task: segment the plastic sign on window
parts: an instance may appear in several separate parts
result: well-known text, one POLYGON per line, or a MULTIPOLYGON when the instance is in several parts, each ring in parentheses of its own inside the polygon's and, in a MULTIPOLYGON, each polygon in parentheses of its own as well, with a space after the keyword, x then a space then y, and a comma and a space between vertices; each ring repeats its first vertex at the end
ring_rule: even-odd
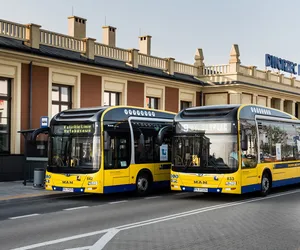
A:
POLYGON ((0 100, 0 110, 3 110, 4 108, 4 100, 0 100))
POLYGON ((168 145, 166 144, 162 144, 160 147, 160 161, 167 161, 168 159, 168 145))

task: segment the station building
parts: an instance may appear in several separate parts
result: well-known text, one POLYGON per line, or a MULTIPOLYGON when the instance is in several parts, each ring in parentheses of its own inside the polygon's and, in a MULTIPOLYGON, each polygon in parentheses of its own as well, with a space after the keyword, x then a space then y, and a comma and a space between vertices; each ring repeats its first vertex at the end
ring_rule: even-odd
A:
POLYGON ((241 64, 238 45, 233 44, 230 51, 228 65, 205 65, 203 52, 201 48, 196 49, 193 65, 177 61, 173 58, 161 58, 151 54, 151 35, 139 36, 139 48, 128 49, 116 47, 117 28, 110 26, 102 27, 102 43, 97 42, 94 38, 86 37, 86 31, 87 19, 71 15, 68 19, 68 34, 61 34, 42 29, 41 25, 33 24, 21 24, 0 19, 0 181, 22 179, 24 168, 24 140, 19 131, 38 128, 41 124, 41 117, 52 118, 54 114, 65 109, 84 107, 115 105, 127 105, 159 109, 176 112, 186 107, 217 104, 253 103, 282 110, 299 117, 298 103, 300 103, 300 81, 293 76, 287 78, 284 74, 258 69, 254 66, 246 66, 241 64))

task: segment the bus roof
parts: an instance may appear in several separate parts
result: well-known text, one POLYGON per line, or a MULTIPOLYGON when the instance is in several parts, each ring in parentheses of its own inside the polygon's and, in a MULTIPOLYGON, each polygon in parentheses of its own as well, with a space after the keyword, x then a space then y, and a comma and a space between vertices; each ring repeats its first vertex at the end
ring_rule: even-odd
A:
POLYGON ((285 112, 272 108, 262 106, 253 104, 230 104, 226 105, 212 105, 188 108, 181 111, 175 116, 175 121, 188 120, 204 119, 219 120, 217 119, 228 120, 249 119, 254 120, 256 115, 260 115, 274 117, 290 119, 297 119, 296 117, 289 114, 285 112))
POLYGON ((77 121, 84 122, 100 122, 101 118, 105 121, 116 121, 127 120, 130 116, 143 117, 163 118, 168 119, 174 119, 175 113, 170 112, 139 107, 129 106, 98 106, 100 107, 79 108, 75 109, 71 109, 60 112, 52 118, 51 123, 52 124, 63 122, 79 122, 77 121))

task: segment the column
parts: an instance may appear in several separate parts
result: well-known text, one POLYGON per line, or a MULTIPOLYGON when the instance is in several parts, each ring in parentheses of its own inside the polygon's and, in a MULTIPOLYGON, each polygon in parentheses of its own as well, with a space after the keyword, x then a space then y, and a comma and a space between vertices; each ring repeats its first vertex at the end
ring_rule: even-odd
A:
POLYGON ((292 102, 291 106, 292 104, 291 111, 293 113, 290 113, 294 116, 296 116, 296 102, 294 101, 292 101, 292 102))
POLYGON ((272 98, 271 97, 267 97, 267 107, 272 107, 272 98))
POLYGON ((280 99, 280 104, 279 109, 282 111, 284 111, 284 103, 285 99, 280 99))
POLYGON ((258 95, 257 94, 253 94, 253 99, 252 103, 255 104, 257 104, 257 99, 258 95))

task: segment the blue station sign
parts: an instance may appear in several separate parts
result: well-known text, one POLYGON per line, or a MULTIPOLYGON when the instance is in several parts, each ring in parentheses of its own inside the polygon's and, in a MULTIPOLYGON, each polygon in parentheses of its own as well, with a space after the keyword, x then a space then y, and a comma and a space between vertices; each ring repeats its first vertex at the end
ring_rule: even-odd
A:
POLYGON ((274 69, 278 69, 278 70, 282 71, 296 75, 300 75, 300 65, 298 65, 298 69, 297 69, 297 63, 292 62, 281 58, 279 58, 269 54, 266 54, 265 57, 265 65, 266 67, 270 67, 274 69), (298 74, 297 72, 298 71, 298 74))

